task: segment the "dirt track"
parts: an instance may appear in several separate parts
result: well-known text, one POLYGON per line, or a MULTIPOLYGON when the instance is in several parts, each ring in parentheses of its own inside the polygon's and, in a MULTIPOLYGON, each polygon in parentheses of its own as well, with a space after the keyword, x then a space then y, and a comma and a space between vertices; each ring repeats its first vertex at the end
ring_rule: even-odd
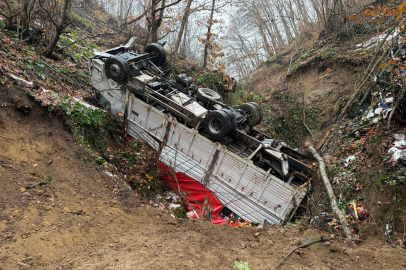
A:
MULTIPOLYGON (((4 88, 0 89, 0 105, 6 101, 6 106, 0 107, 0 135, 14 139, 0 138, 0 189, 0 270, 27 269, 221 269, 233 269, 235 261, 247 261, 251 269, 271 269, 298 244, 304 234, 316 241, 322 235, 316 230, 294 225, 287 228, 272 225, 257 235, 254 228, 239 229, 212 225, 208 222, 174 219, 166 213, 148 206, 143 206, 133 194, 103 173, 85 165, 79 158, 79 148, 70 134, 65 131, 60 121, 45 109, 37 107, 18 87, 4 88), (31 185, 46 181, 48 175, 52 176, 52 183, 27 188, 31 185)), ((392 248, 384 243, 383 232, 371 224, 360 230, 363 241, 354 246, 336 240, 316 244, 292 254, 278 269, 406 269, 406 251, 392 248)))

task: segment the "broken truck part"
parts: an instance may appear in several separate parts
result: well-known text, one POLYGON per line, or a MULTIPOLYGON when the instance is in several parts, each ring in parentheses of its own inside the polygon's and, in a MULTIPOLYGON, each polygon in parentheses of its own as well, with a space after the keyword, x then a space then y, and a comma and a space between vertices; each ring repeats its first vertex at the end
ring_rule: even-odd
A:
POLYGON ((126 131, 129 136, 141 140, 160 152, 160 162, 177 172, 185 175, 197 181, 214 194, 222 204, 245 220, 260 222, 266 220, 272 224, 280 224, 290 219, 300 204, 309 188, 312 172, 311 159, 292 149, 282 142, 271 138, 253 128, 263 120, 263 112, 261 106, 254 102, 246 103, 235 109, 221 102, 221 98, 218 93, 210 89, 195 87, 192 79, 184 74, 173 76, 170 80, 166 76, 166 70, 158 68, 166 62, 165 50, 158 44, 149 44, 143 53, 137 53, 132 50, 133 37, 127 44, 99 53, 90 61, 90 69, 92 84, 100 104, 112 113, 124 117, 127 127, 126 131))

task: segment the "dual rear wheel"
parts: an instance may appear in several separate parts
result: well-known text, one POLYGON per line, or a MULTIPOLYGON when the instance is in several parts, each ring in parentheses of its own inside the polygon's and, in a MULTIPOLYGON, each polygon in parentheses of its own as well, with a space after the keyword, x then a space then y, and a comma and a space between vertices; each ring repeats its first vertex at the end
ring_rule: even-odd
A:
MULTIPOLYGON (((211 111, 205 116, 204 125, 205 133, 213 140, 217 141, 221 139, 230 135, 235 134, 237 127, 237 123, 236 114, 232 110, 226 109, 211 111)), ((249 125, 254 126, 258 125, 262 121, 264 116, 262 108, 258 103, 253 102, 249 102, 244 104, 239 107, 241 113, 248 118, 249 125)))

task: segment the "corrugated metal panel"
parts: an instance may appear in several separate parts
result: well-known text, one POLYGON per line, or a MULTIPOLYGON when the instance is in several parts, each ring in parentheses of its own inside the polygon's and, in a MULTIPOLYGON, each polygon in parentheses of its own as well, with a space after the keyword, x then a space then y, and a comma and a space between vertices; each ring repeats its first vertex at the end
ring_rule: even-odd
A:
POLYGON ((145 143, 149 145, 154 149, 159 152, 160 147, 159 143, 143 129, 136 123, 131 120, 128 119, 128 124, 127 131, 128 135, 145 143))
POLYGON ((150 106, 136 98, 133 94, 130 94, 130 103, 128 113, 128 118, 142 127, 149 132, 152 136, 156 138, 160 141, 164 141, 163 140, 168 122, 168 116, 162 113, 154 107, 150 106))
MULTIPOLYGON (((271 223, 281 223, 294 208, 293 199, 298 206, 305 193, 303 190, 297 191, 284 182, 253 165, 251 161, 244 159, 222 147, 212 173, 205 184, 208 189, 213 192, 220 201, 231 210, 246 220, 261 222, 265 219, 271 223)), ((137 138, 147 143, 157 150, 159 149, 159 144, 153 137, 162 141, 168 128, 167 144, 162 147, 160 159, 164 164, 202 183, 214 155, 216 144, 201 135, 195 130, 187 127, 175 121, 169 122, 167 116, 131 95, 128 116, 128 132, 130 136, 137 138)))
POLYGON ((246 194, 243 194, 230 187, 226 184, 213 176, 210 180, 209 185, 207 188, 212 191, 222 204, 241 217, 246 220, 252 221, 261 222, 266 219, 269 223, 278 224, 284 220, 278 216, 274 214, 266 207, 262 207, 252 200, 252 197, 246 194))
MULTIPOLYGON (((272 175, 266 176, 266 172, 253 165, 250 161, 242 159, 233 153, 226 150, 223 150, 219 157, 219 159, 213 173, 214 178, 221 182, 225 185, 233 189, 251 200, 253 204, 257 204, 257 207, 264 207, 269 210, 269 212, 283 220, 286 216, 285 215, 290 212, 293 206, 291 201, 295 191, 292 187, 272 175), (266 181, 267 178, 271 180, 266 181)), ((247 209, 245 212, 253 211, 255 209, 247 209)))
POLYGON ((180 172, 197 181, 201 183, 204 176, 205 172, 204 168, 200 167, 198 162, 191 160, 188 156, 181 152, 173 148, 168 146, 164 146, 160 155, 160 161, 164 164, 178 172, 180 172))
POLYGON ((167 144, 173 148, 175 148, 179 151, 188 156, 198 164, 201 168, 207 169, 213 157, 213 153, 215 149, 215 143, 206 138, 199 134, 196 130, 190 129, 176 122, 173 122, 170 130, 167 144))

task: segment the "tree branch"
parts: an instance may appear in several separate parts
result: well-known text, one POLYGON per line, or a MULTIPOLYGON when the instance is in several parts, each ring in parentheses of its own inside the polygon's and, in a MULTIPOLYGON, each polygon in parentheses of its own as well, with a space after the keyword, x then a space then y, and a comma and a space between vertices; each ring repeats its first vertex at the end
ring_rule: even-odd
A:
POLYGON ((177 1, 167 5, 163 7, 159 8, 155 10, 155 13, 159 11, 164 10, 166 8, 170 7, 179 3, 180 1, 181 3, 181 0, 177 0, 177 1))
POLYGON ((124 28, 128 25, 133 23, 141 19, 150 11, 151 7, 147 7, 149 8, 145 9, 143 13, 137 17, 133 19, 128 22, 124 22, 123 24, 118 27, 120 28, 124 28))
POLYGON ((45 9, 41 3, 41 1, 36 1, 36 3, 38 3, 41 8, 47 13, 50 18, 52 23, 53 23, 56 28, 58 25, 53 18, 53 17, 47 9, 45 9))

